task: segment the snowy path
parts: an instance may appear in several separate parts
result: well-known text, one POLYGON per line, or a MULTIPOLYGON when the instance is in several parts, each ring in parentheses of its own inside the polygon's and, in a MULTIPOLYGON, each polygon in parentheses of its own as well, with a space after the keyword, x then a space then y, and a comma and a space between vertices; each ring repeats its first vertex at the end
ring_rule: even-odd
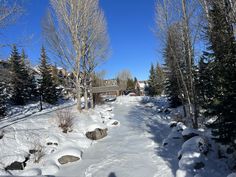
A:
POLYGON ((108 136, 83 152, 82 161, 62 167, 56 175, 63 176, 92 177, 168 177, 175 176, 175 171, 177 163, 175 151, 172 154, 166 153, 162 150, 161 145, 163 138, 168 134, 169 130, 165 118, 160 115, 154 114, 150 108, 146 108, 138 103, 138 101, 132 101, 132 102, 112 104, 114 107, 113 112, 115 115, 114 119, 119 120, 121 124, 120 127, 116 127, 112 129, 109 129, 108 136))

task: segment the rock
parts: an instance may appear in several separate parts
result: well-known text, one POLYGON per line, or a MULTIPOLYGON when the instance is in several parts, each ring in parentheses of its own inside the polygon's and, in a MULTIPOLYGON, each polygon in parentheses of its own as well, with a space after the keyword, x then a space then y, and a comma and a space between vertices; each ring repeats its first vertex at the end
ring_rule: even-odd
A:
POLYGON ((196 162, 194 166, 194 170, 195 168, 197 170, 205 167, 205 164, 202 162, 196 162))
POLYGON ((105 129, 96 128, 94 131, 88 132, 86 133, 86 137, 89 139, 94 140, 98 140, 103 138, 107 136, 107 131, 108 129, 107 128, 105 129))
POLYGON ((171 110, 167 108, 164 110, 165 115, 166 114, 170 114, 171 112, 171 110))
POLYGON ((182 154, 179 154, 178 156, 178 160, 181 160, 182 156, 182 154))
POLYGON ((198 136, 198 134, 194 133, 189 133, 191 134, 183 135, 184 141, 186 141, 192 138, 193 137, 198 136))
POLYGON ((116 125, 120 124, 116 121, 112 123, 112 125, 116 125))
POLYGON ((169 127, 172 128, 177 126, 177 122, 173 122, 175 121, 169 123, 169 127))
POLYGON ((165 146, 169 144, 166 142, 162 144, 164 145, 162 146, 165 146))
POLYGON ((5 168, 5 170, 8 170, 6 171, 11 170, 24 170, 24 167, 27 165, 23 162, 18 162, 16 161, 14 162, 5 168))
POLYGON ((80 161, 80 158, 76 156, 70 155, 65 155, 61 157, 58 159, 58 161, 61 165, 69 163, 78 161, 79 159, 80 161))
POLYGON ((191 128, 187 128, 183 130, 182 135, 184 139, 184 141, 186 141, 196 136, 199 136, 200 134, 201 133, 197 130, 191 128))
POLYGON ((38 152, 38 150, 33 149, 29 150, 29 152, 30 154, 34 154, 38 152))
POLYGON ((227 176, 228 177, 236 177, 236 173, 232 173, 227 176))

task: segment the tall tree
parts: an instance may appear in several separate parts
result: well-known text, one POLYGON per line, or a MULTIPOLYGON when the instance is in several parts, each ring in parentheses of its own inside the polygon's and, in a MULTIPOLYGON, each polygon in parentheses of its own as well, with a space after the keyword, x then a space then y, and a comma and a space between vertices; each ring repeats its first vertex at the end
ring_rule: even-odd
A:
POLYGON ((164 52, 165 64, 165 70, 164 68, 166 78, 165 85, 165 91, 169 98, 171 107, 176 107, 181 105, 182 104, 184 105, 185 103, 186 102, 183 95, 184 95, 183 84, 182 80, 183 80, 182 74, 181 70, 183 70, 182 48, 183 45, 181 41, 181 33, 180 28, 178 22, 177 24, 173 24, 168 30, 167 40, 166 45, 164 52))
POLYGON ((161 95, 164 89, 164 73, 162 67, 157 63, 155 70, 156 72, 156 87, 155 89, 156 95, 161 95))
POLYGON ((21 57, 22 67, 23 65, 22 74, 25 79, 24 78, 24 82, 25 94, 25 99, 28 100, 36 100, 37 95, 36 84, 36 83, 35 79, 34 74, 31 68, 30 63, 28 59, 26 54, 25 53, 24 48, 22 51, 21 57))
POLYGON ((40 73, 40 77, 42 77, 38 80, 39 84, 39 93, 42 98, 42 101, 52 104, 54 104, 57 102, 58 98, 58 91, 54 82, 53 81, 51 70, 51 68, 49 64, 48 64, 46 52, 44 47, 42 47, 41 52, 41 62, 39 67, 40 73))
POLYGON ((127 88, 127 83, 128 79, 131 79, 132 77, 132 76, 129 70, 125 69, 126 70, 121 70, 123 71, 119 72, 117 78, 118 84, 122 91, 125 91, 127 88))
POLYGON ((6 84, 2 81, 0 81, 0 118, 4 117, 6 114, 6 101, 7 97, 6 90, 6 84))
POLYGON ((51 0, 51 7, 49 15, 45 20, 45 22, 43 26, 45 37, 49 46, 60 59, 62 59, 62 63, 74 73, 75 79, 74 86, 75 84, 77 95, 77 106, 78 110, 81 110, 81 90, 83 89, 81 84, 83 83, 81 74, 87 73, 85 72, 82 66, 82 60, 88 57, 91 64, 93 65, 88 65, 94 69, 95 63, 90 61, 94 61, 98 55, 97 51, 101 52, 103 50, 99 50, 105 45, 101 41, 106 39, 103 34, 106 34, 105 20, 103 12, 100 8, 98 0, 63 0, 59 1, 55 0, 51 0))
POLYGON ((149 73, 148 88, 148 93, 151 97, 152 96, 156 95, 155 87, 156 83, 156 74, 155 69, 153 64, 151 64, 151 67, 149 73))
POLYGON ((20 56, 18 52, 17 47, 14 45, 12 49, 11 58, 10 56, 11 70, 11 93, 11 98, 14 104, 19 105, 24 105, 27 99, 26 100, 27 94, 26 96, 25 78, 25 69, 20 56))
POLYGON ((219 1, 217 0, 210 3, 208 32, 208 36, 210 43, 209 49, 213 51, 214 61, 212 67, 212 74, 214 77, 215 94, 210 106, 208 108, 212 108, 218 117, 217 121, 213 125, 213 132, 216 136, 218 141, 225 143, 231 143, 233 144, 236 137, 236 129, 235 131, 236 122, 235 118, 236 112, 236 107, 235 109, 236 101, 236 43, 233 26, 236 24, 230 20, 229 11, 231 7, 228 0, 219 1))
MULTIPOLYGON (((194 61, 193 63, 194 55, 194 48, 196 39, 198 35, 200 26, 199 13, 201 10, 198 1, 193 0, 185 1, 187 0, 176 1, 163 0, 157 1, 156 12, 156 22, 158 29, 156 34, 161 35, 165 45, 167 45, 169 33, 169 30, 173 25, 178 24, 176 27, 179 29, 179 36, 178 38, 181 43, 182 51, 180 56, 177 55, 172 58, 175 60, 175 66, 178 72, 177 72, 179 80, 179 87, 183 94, 184 108, 187 108, 186 114, 190 121, 191 121, 194 128, 198 128, 198 119, 197 121, 198 113, 198 107, 195 95, 194 70, 194 61), (177 62, 181 60, 183 61, 181 63, 177 62)), ((175 48, 171 47, 171 50, 175 51, 175 48)))

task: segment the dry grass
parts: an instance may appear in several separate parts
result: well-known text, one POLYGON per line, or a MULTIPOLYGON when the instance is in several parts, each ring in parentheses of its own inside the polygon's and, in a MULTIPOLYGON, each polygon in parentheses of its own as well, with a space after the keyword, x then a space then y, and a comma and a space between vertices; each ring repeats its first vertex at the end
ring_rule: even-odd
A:
POLYGON ((61 128, 63 133, 71 132, 72 130, 73 125, 74 121, 73 115, 72 114, 71 109, 65 109, 57 111, 57 118, 58 126, 61 128))

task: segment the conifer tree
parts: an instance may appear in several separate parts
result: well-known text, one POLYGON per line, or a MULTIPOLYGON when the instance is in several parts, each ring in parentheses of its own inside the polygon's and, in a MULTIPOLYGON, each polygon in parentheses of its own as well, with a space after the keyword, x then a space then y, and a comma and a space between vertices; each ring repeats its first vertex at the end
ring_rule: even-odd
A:
POLYGON ((2 80, 0 83, 0 118, 4 117, 6 114, 6 100, 7 96, 5 86, 5 84, 2 80))
POLYGON ((213 133, 216 137, 217 140, 225 144, 231 143, 233 144, 236 138, 236 118, 235 120, 236 112, 236 73, 236 42, 233 29, 233 24, 229 20, 228 13, 229 5, 226 0, 221 2, 215 1, 211 3, 212 6, 209 14, 210 18, 210 26, 208 30, 208 36, 210 43, 209 49, 213 51, 213 54, 215 58, 214 62, 212 66, 212 74, 214 77, 214 98, 211 103, 211 106, 207 107, 213 109, 215 113, 218 117, 217 121, 213 125, 213 133))
POLYGON ((58 98, 58 92, 56 88, 56 84, 53 81, 50 65, 48 64, 46 52, 44 47, 42 47, 41 52, 41 59, 40 68, 39 66, 41 78, 38 80, 39 84, 39 93, 42 98, 42 101, 52 104, 54 104, 57 102, 58 98))
POLYGON ((148 85, 148 93, 150 96, 154 96, 156 94, 155 90, 156 80, 156 74, 155 69, 153 64, 151 64, 150 72, 149 76, 148 85))
POLYGON ((156 76, 155 81, 156 82, 155 89, 155 94, 157 95, 161 95, 164 89, 164 74, 162 69, 160 65, 158 64, 157 64, 155 69, 156 71, 155 78, 156 76))
POLYGON ((12 49, 11 58, 10 56, 11 70, 11 85, 10 83, 11 89, 11 98, 12 102, 16 105, 24 105, 26 101, 26 97, 25 82, 25 73, 21 58, 19 54, 16 46, 14 45, 12 49))
POLYGON ((21 59, 22 64, 23 68, 22 72, 23 76, 25 79, 24 83, 25 91, 26 100, 35 100, 37 96, 36 83, 34 75, 30 67, 30 63, 29 60, 28 60, 24 50, 22 50, 21 59))
POLYGON ((129 78, 128 77, 127 84, 127 90, 132 90, 132 92, 135 88, 135 83, 133 79, 129 78))

